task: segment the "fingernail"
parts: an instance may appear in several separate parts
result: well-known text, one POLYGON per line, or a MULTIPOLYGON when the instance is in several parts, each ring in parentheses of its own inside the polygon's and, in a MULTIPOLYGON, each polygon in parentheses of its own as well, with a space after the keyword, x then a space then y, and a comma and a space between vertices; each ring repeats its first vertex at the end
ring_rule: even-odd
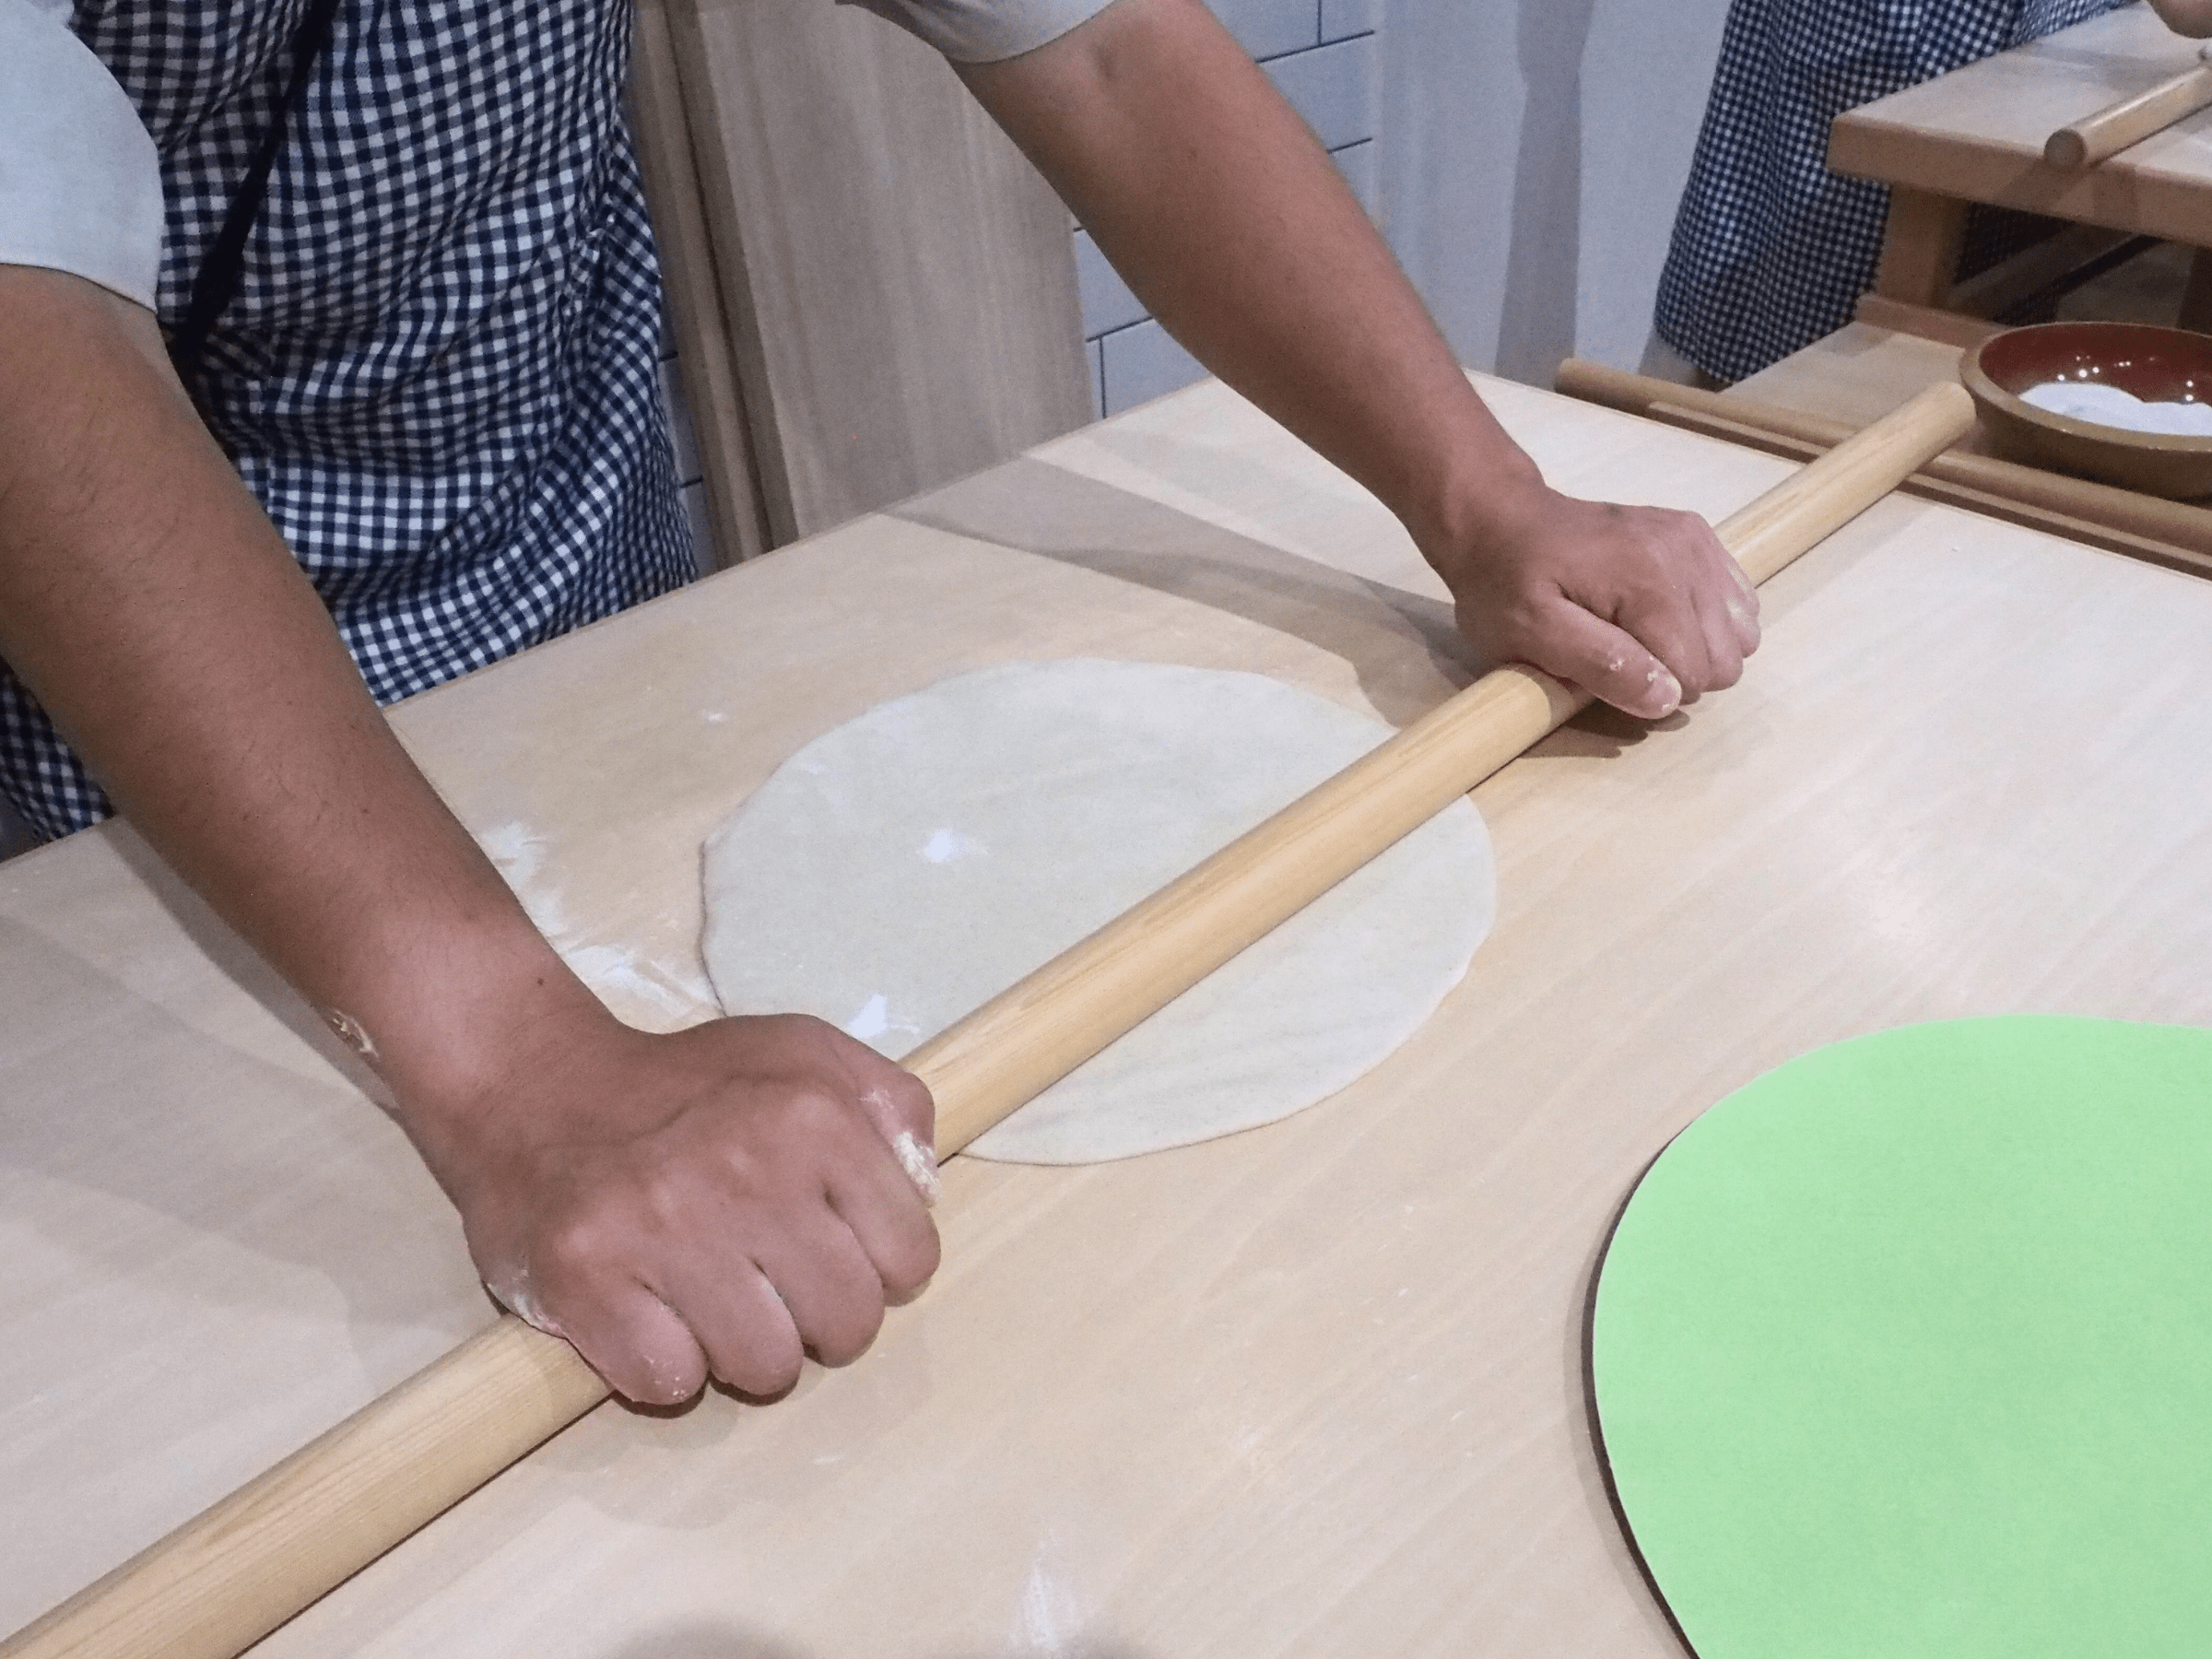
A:
POLYGON ((892 1142, 893 1148, 910 1180, 913 1182, 926 1206, 934 1206, 941 1194, 941 1181, 934 1149, 920 1143, 912 1132, 901 1131, 892 1142))
POLYGON ((1653 718, 1664 717, 1678 709, 1682 696, 1682 690, 1678 681, 1664 667, 1655 665, 1647 672, 1647 685, 1658 693, 1664 700, 1653 714, 1653 718))

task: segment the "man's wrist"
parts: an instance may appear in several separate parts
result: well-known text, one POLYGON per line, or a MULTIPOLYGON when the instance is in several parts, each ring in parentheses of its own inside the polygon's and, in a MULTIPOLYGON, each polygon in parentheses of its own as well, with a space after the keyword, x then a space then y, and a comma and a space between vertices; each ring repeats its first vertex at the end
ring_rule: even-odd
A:
POLYGON ((1555 496, 1527 454, 1508 441, 1474 450, 1415 492, 1410 504, 1396 511, 1425 559, 1450 582, 1473 561, 1486 560, 1495 549, 1525 537, 1542 520, 1555 496))
POLYGON ((529 1080, 580 1044, 615 1036, 625 1030, 519 913, 512 924, 499 917, 480 925, 441 928, 433 948, 414 952, 404 969, 364 991, 356 1008, 331 1005, 321 1010, 334 1030, 372 1065, 391 1089, 395 1116, 437 1171, 459 1145, 482 1134, 506 1103, 530 1092, 529 1080))

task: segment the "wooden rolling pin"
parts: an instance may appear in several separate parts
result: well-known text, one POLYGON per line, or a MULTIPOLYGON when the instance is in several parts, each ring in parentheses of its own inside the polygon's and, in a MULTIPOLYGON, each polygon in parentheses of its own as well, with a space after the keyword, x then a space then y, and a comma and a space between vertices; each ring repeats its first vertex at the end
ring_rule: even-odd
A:
MULTIPOLYGON (((2115 102, 2052 133, 2044 145, 2043 157, 2049 166, 2072 172, 2091 167, 2212 103, 2212 67, 2201 60, 2199 65, 2133 96, 2115 102)), ((2212 47, 2200 50, 2200 59, 2212 58, 2212 47)))
MULTIPOLYGON (((607 1397, 610 1390, 569 1346, 507 1316, 6 1641, 0 1659, 229 1659, 607 1397)), ((947 1157, 1452 803, 1588 703, 1587 695, 1525 666, 1491 672, 1326 782, 905 1058, 937 1099, 937 1150, 947 1157)), ((1873 503, 1971 426, 1973 408, 1962 387, 1936 387, 1799 472, 1727 520, 1718 533, 1755 582, 1763 581, 1873 503)))

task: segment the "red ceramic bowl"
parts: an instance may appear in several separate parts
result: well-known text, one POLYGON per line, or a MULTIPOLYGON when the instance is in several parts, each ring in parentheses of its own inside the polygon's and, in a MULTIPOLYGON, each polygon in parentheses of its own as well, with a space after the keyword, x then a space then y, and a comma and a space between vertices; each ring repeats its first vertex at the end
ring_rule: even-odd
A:
POLYGON ((2018 394, 2050 381, 2100 381, 2147 401, 2212 401, 2212 335, 2142 324, 2063 322, 2013 329, 1988 337, 1962 359, 1961 376, 1999 450, 2011 458, 2165 497, 2183 499, 2212 494, 2212 438, 2132 432, 2053 413, 2028 404, 2018 394))

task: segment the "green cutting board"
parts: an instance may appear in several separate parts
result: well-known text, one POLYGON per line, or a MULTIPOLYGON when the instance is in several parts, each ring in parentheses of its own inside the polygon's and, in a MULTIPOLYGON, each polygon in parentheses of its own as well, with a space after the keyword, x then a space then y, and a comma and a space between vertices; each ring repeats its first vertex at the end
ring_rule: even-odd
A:
POLYGON ((1700 1659, 2212 1654, 2212 1031, 2065 1018, 2011 1017, 1921 1026, 1841 1043, 1787 1064, 1718 1104, 1669 1146, 1638 1186, 1606 1252, 1593 1313, 1591 1368, 1605 1453, 1621 1512, 1656 1586, 1700 1659))

